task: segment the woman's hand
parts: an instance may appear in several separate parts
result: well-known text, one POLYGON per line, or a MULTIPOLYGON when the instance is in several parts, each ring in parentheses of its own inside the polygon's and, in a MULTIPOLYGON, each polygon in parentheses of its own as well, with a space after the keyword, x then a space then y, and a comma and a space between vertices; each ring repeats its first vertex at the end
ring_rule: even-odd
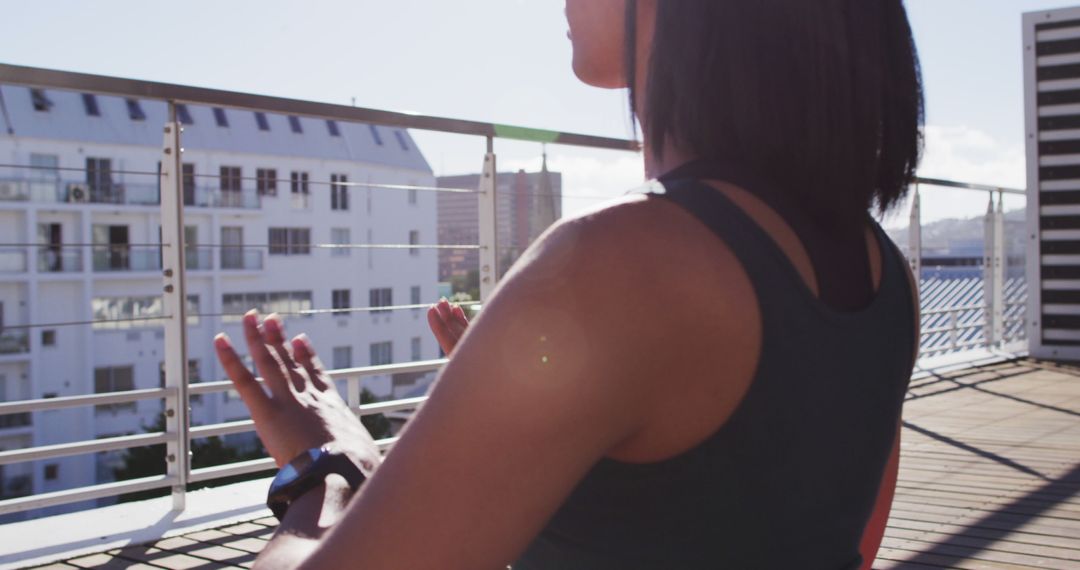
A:
POLYGON ((219 360, 251 413, 257 433, 279 468, 309 449, 327 445, 345 453, 357 463, 366 476, 370 476, 380 461, 380 455, 372 437, 342 399, 304 334, 292 339, 291 350, 286 346, 282 321, 275 315, 267 316, 260 330, 257 312, 251 311, 243 317, 243 327, 250 354, 263 380, 263 386, 257 381, 234 350, 228 337, 221 333, 214 342, 219 360))
POLYGON ((428 314, 429 325, 444 353, 449 356, 464 334, 469 323, 462 308, 457 305, 452 305, 444 298, 429 309, 428 314))

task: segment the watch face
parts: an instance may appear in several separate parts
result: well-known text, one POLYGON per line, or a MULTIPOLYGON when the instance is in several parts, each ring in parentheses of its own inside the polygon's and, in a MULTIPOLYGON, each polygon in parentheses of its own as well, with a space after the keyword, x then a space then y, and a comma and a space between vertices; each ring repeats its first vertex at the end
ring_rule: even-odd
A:
POLYGON ((298 456, 289 463, 281 468, 274 480, 272 486, 278 488, 289 485, 305 472, 308 466, 312 464, 323 453, 323 449, 311 449, 298 456))

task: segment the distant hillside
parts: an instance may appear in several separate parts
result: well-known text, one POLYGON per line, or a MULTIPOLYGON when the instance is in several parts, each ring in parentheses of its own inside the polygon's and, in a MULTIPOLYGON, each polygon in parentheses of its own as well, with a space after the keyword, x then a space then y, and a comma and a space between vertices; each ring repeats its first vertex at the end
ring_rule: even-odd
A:
MULTIPOLYGON (((922 241, 924 253, 955 254, 959 255, 980 254, 985 230, 985 218, 980 216, 967 219, 946 219, 924 224, 922 228, 922 241)), ((1011 255, 1022 254, 1024 250, 1026 210, 1020 209, 1006 212, 1005 219, 1006 247, 1011 255)), ((905 250, 908 243, 908 227, 887 230, 888 235, 905 250)))

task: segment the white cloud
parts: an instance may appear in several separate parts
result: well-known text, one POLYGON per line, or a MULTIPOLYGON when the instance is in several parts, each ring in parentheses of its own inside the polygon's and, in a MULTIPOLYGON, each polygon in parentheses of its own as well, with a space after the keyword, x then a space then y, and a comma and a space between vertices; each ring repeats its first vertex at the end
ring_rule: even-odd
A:
MULTIPOLYGON (((1000 140, 980 129, 963 126, 928 125, 925 130, 925 154, 918 173, 924 177, 1023 189, 1026 179, 1024 141, 1013 142, 1000 140)), ((568 215, 590 207, 604 200, 620 196, 642 184, 644 179, 642 159, 640 155, 628 153, 594 153, 573 149, 559 150, 549 156, 549 169, 563 173, 564 213, 568 215)), ((972 191, 923 186, 921 190, 923 223, 948 218, 968 218, 985 214, 989 194, 972 191)), ((540 167, 540 156, 524 159, 502 159, 499 165, 502 171, 522 169, 536 172, 540 167)), ((907 226, 909 204, 901 204, 885 222, 886 227, 907 226)), ((1006 198, 1006 209, 1022 208, 1024 201, 1021 197, 1006 198)))
MULTIPOLYGON (((925 128, 925 154, 918 173, 923 177, 1022 189, 1026 186, 1025 153, 1023 141, 1013 142, 1000 140, 981 130, 972 127, 929 125, 925 128)), ((988 203, 988 194, 973 191, 921 186, 921 214, 924 223, 947 218, 968 218, 985 214, 988 203)), ((908 202, 897 208, 885 221, 887 227, 907 226, 910 207, 908 202)), ((1007 209, 1022 207, 1025 201, 1018 197, 1008 197, 1005 203, 1007 209)))

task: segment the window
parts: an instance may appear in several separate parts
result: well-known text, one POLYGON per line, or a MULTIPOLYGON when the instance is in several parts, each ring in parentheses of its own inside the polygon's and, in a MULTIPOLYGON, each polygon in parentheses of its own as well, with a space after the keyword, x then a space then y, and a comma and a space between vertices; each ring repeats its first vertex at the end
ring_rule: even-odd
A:
POLYGON ((400 146, 403 151, 409 151, 410 149, 404 134, 402 131, 398 130, 393 132, 394 133, 400 146))
POLYGON ((183 104, 176 104, 175 107, 177 118, 179 122, 185 125, 193 125, 194 123, 192 116, 189 111, 187 105, 183 104))
POLYGON ((234 166, 221 166, 219 171, 220 175, 220 182, 221 190, 225 191, 238 192, 242 192, 242 168, 234 166))
POLYGON ((53 104, 51 100, 47 96, 44 90, 40 89, 31 89, 30 91, 32 104, 35 111, 47 112, 52 108, 53 104))
POLYGON ((415 188, 411 188, 407 190, 407 197, 409 205, 416 205, 418 200, 418 193, 415 188))
POLYGON ((372 343, 370 346, 370 365, 376 366, 393 364, 393 349, 392 342, 388 341, 386 342, 372 343))
MULTIPOLYGON (((187 379, 189 385, 202 382, 200 361, 197 359, 188 359, 187 379)), ((159 363, 159 387, 164 388, 167 381, 164 361, 159 363)), ((192 403, 202 403, 202 395, 197 394, 188 396, 192 403)))
MULTIPOLYGON (((419 230, 409 230, 409 246, 418 246, 420 242, 419 237, 419 230)), ((411 247, 409 250, 409 256, 419 256, 420 250, 416 247, 411 247)))
POLYGON ((88 116, 100 117, 100 110, 95 95, 92 94, 82 93, 82 99, 85 111, 88 116))
POLYGON ((299 117, 290 115, 288 118, 290 127, 292 132, 298 134, 302 134, 303 132, 302 126, 299 117))
MULTIPOLYGON (((143 296, 141 297, 94 297, 91 303, 93 322, 92 328, 96 330, 122 330, 137 328, 159 327, 163 325, 164 305, 163 298, 159 296, 143 296)), ((188 324, 193 326, 198 324, 200 303, 198 295, 188 295, 187 302, 188 324)))
POLYGON ((111 175, 111 159, 91 157, 87 157, 85 162, 86 166, 85 180, 89 190, 91 201, 101 203, 118 203, 121 197, 118 188, 114 187, 111 175))
POLYGON ((290 175, 290 179, 292 199, 292 207, 295 209, 307 209, 309 206, 309 172, 292 171, 290 175))
POLYGON ((41 342, 42 346, 56 346, 56 331, 53 329, 43 330, 41 336, 41 342))
POLYGON ((419 337, 413 337, 411 340, 411 361, 418 361, 422 359, 421 338, 419 337))
MULTIPOLYGON (((344 246, 350 244, 351 233, 349 228, 331 228, 331 241, 333 245, 344 246)), ((351 249, 347 247, 331 248, 331 256, 338 257, 347 257, 351 255, 351 249)))
POLYGON ((276 169, 269 169, 261 168, 256 171, 257 191, 259 195, 277 196, 277 174, 276 169))
POLYGON ((242 171, 241 167, 231 166, 221 166, 219 170, 220 178, 220 196, 218 196, 218 206, 225 207, 241 207, 243 204, 243 197, 242 193, 243 181, 242 171))
POLYGON ((269 255, 310 255, 310 228, 272 228, 269 228, 269 255))
POLYGON ((421 286, 412 286, 410 290, 410 304, 415 305, 421 304, 421 286))
POLYGON ((333 369, 338 370, 352 368, 353 364, 352 355, 352 346, 333 347, 332 360, 333 369))
MULTIPOLYGON (((369 306, 373 308, 384 307, 388 307, 393 305, 392 288, 377 288, 369 290, 369 306)), ((372 314, 389 312, 386 310, 373 310, 372 314)))
POLYGON ((213 113, 217 126, 220 127, 227 128, 229 125, 226 113, 224 109, 217 107, 213 107, 213 113))
POLYGON ((329 134, 333 137, 340 137, 340 131, 337 122, 333 120, 327 120, 326 122, 329 134))
POLYGON ((146 116, 138 100, 129 98, 126 101, 129 118, 134 121, 145 121, 146 116))
MULTIPOLYGON (((133 366, 121 366, 117 367, 108 367, 94 368, 94 381, 95 393, 105 393, 129 391, 134 390, 134 381, 133 366)), ((120 411, 129 411, 134 412, 136 408, 136 402, 124 402, 126 403, 95 405, 95 414, 108 413, 116 413, 120 411)))
POLYGON ((55 480, 58 478, 59 464, 46 464, 44 467, 44 479, 48 481, 55 480))
POLYGON ((267 117, 264 112, 256 112, 254 113, 257 125, 259 130, 264 131, 269 131, 270 128, 267 117))
POLYGON ((347 211, 349 208, 349 198, 347 182, 347 175, 341 174, 331 174, 331 210, 340 211, 347 211))
POLYGON ((382 146, 384 144, 380 133, 378 130, 377 126, 373 125, 368 125, 373 139, 377 146, 382 146))
POLYGON ((262 314, 278 313, 284 315, 297 315, 312 311, 312 296, 311 291, 284 291, 286 292, 253 293, 238 293, 222 294, 223 322, 239 322, 244 314, 251 309, 256 309, 262 314))
POLYGON ((338 289, 332 291, 332 308, 335 309, 334 315, 345 316, 349 315, 350 313, 347 309, 351 308, 351 290, 347 289, 338 289))

